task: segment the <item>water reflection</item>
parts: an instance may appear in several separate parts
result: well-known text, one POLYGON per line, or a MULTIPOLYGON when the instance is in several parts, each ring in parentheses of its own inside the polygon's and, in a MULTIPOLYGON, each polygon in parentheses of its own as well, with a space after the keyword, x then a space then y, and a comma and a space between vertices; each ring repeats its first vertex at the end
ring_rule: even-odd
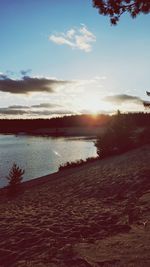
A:
MULTIPOLYGON (((51 173, 56 172, 61 164, 63 164, 68 161, 74 161, 80 159, 85 159, 88 157, 93 157, 97 155, 93 140, 89 140, 82 138, 59 138, 27 136, 1 135, 0 136, 0 172, 1 178, 5 177, 13 163, 15 162, 21 167, 25 170, 24 180, 26 180, 42 176, 51 173)), ((4 179, 1 179, 0 184, 2 187, 4 184, 4 179)))

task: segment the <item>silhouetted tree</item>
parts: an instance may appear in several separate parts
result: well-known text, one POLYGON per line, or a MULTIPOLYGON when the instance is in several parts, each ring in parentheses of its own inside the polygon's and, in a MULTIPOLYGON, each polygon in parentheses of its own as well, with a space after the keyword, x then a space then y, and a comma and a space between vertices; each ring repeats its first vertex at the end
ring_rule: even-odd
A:
MULTIPOLYGON (((143 101, 143 104, 145 108, 150 108, 150 102, 148 101, 143 101)), ((150 92, 146 91, 147 95, 150 96, 150 92)))
POLYGON ((98 138, 95 144, 97 148, 97 154, 101 157, 111 156, 112 155, 121 153, 127 151, 132 148, 133 148, 134 144, 132 138, 132 134, 133 128, 129 121, 128 122, 127 117, 120 113, 119 109, 116 114, 113 118, 111 122, 104 133, 104 134, 99 137, 98 138))
POLYGON ((113 155, 115 152, 115 142, 116 140, 114 132, 111 128, 107 128, 106 132, 98 138, 96 142, 95 141, 95 145, 97 149, 97 153, 100 158, 101 158, 113 155))
POLYGON ((150 0, 93 0, 93 6, 97 8, 98 8, 100 14, 109 16, 110 18, 110 20, 113 25, 116 25, 121 15, 126 12, 130 14, 132 18, 135 18, 138 14, 142 13, 147 14, 150 12, 150 0))
POLYGON ((9 195, 15 195, 19 192, 21 183, 23 178, 23 174, 25 173, 25 170, 22 169, 17 166, 16 163, 14 163, 10 171, 8 176, 5 178, 9 181, 8 182, 9 195))

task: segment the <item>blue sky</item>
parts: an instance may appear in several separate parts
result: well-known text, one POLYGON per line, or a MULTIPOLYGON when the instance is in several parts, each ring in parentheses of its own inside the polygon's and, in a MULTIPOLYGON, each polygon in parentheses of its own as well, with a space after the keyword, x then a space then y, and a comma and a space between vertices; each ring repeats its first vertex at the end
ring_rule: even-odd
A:
POLYGON ((150 77, 149 73, 150 65, 150 19, 149 15, 141 15, 133 20, 127 15, 122 16, 117 26, 111 26, 108 17, 101 16, 96 9, 92 7, 92 0, 78 0, 74 1, 62 0, 57 1, 53 0, 28 0, 24 1, 16 0, 1 0, 0 17, 0 33, 1 37, 0 50, 0 117, 48 117, 67 114, 98 112, 111 113, 119 109, 123 111, 134 111, 143 110, 142 99, 148 100, 146 92, 150 87, 150 77))

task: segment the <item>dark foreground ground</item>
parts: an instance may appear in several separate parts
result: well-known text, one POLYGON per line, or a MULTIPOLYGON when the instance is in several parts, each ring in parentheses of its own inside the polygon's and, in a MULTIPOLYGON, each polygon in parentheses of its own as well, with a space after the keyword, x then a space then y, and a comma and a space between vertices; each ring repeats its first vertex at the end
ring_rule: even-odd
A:
POLYGON ((14 200, 8 199, 2 191, 0 193, 0 267, 97 267, 101 266, 136 267, 146 267, 150 266, 150 159, 150 146, 146 146, 141 148, 127 153, 123 155, 91 163, 71 170, 67 170, 29 182, 23 184, 24 192, 14 200))

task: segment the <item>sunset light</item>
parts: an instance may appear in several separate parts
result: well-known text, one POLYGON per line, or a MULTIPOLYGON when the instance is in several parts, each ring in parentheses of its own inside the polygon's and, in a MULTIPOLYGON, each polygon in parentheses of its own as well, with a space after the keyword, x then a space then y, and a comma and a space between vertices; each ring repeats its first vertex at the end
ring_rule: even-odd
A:
POLYGON ((0 159, 0 267, 92 267, 96 266, 123 267, 150 267, 150 124, 150 0, 0 0, 0 159))
POLYGON ((150 67, 149 52, 149 45, 150 41, 149 34, 149 16, 138 16, 136 20, 132 20, 127 16, 123 16, 118 26, 111 27, 109 21, 104 17, 99 15, 92 5, 92 0, 84 1, 69 1, 65 0, 61 1, 43 1, 27 1, 22 5, 21 1, 14 1, 10 4, 10 0, 2 1, 0 13, 1 27, 1 41, 0 57, 2 62, 0 72, 0 118, 48 118, 73 114, 96 113, 102 112, 110 114, 118 109, 126 112, 131 111, 145 111, 141 101, 148 99, 145 93, 146 88, 149 88, 149 71, 150 67), (12 7, 17 13, 11 11, 12 7))

